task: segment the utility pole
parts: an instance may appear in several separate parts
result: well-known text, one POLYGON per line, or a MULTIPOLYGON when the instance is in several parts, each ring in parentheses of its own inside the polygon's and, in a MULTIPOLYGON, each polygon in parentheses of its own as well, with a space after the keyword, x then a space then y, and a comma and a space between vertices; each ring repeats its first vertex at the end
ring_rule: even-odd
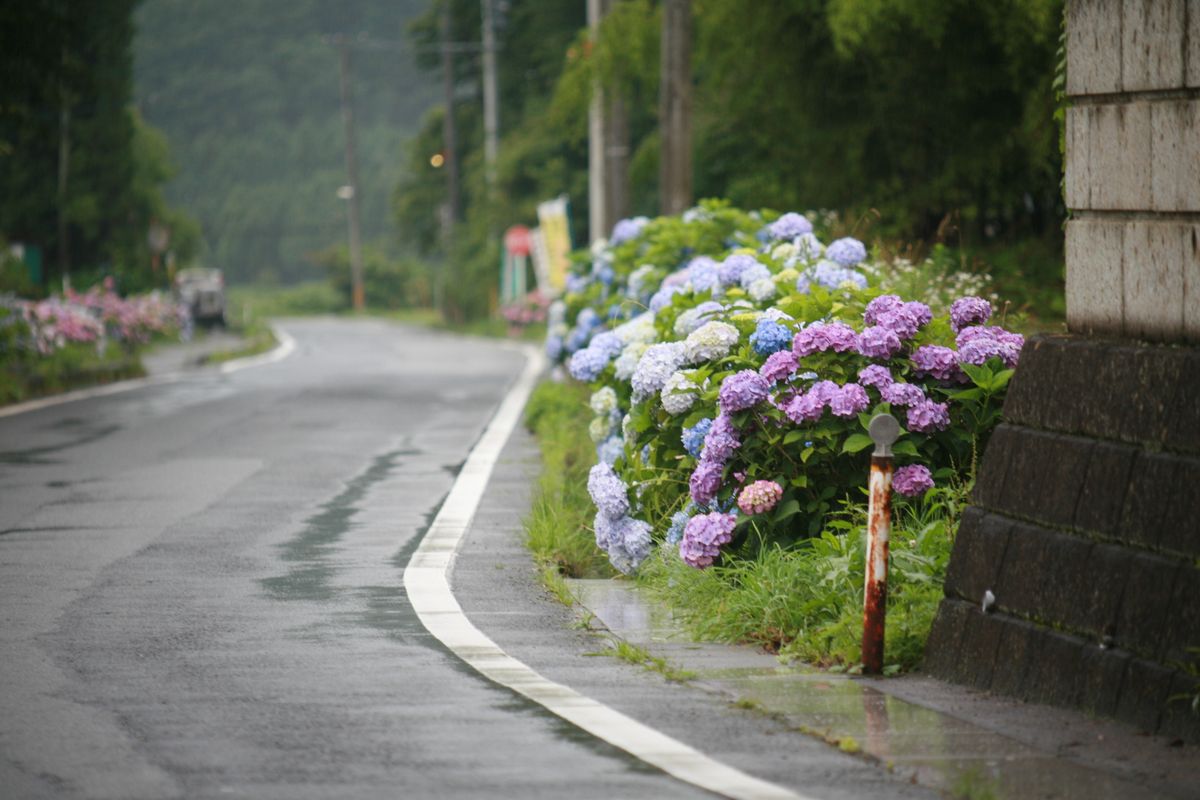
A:
POLYGON ((482 57, 483 79, 484 146, 486 179, 489 192, 489 200, 494 200, 493 193, 496 185, 496 165, 498 154, 498 95, 494 4, 494 0, 482 0, 482 57))
MULTIPOLYGON (((603 90, 598 79, 593 82, 592 98, 589 108, 589 193, 589 238, 594 241, 608 234, 612 222, 608 218, 606 166, 606 131, 603 90)), ((604 13, 604 0, 587 0, 587 19, 592 43, 596 39, 598 28, 604 13)))
POLYGON ((336 39, 339 48, 341 104, 345 130, 345 154, 349 185, 348 210, 349 238, 353 310, 362 312, 365 308, 365 302, 359 210, 360 206, 357 162, 355 144, 355 131, 353 113, 353 99, 351 95, 349 51, 346 35, 340 34, 336 39))
MULTIPOLYGON (((64 293, 70 286, 69 235, 67 213, 67 196, 69 181, 70 141, 69 137, 71 110, 66 85, 60 85, 59 143, 57 185, 57 220, 58 260, 64 293)), ((64 46, 62 53, 64 67, 67 60, 67 52, 64 46)), ((44 272, 42 281, 47 281, 44 272)))
POLYGON ((443 77, 444 110, 443 127, 443 155, 447 181, 447 198, 442 217, 442 225, 444 261, 442 268, 437 271, 434 280, 434 302, 437 309, 443 312, 444 277, 445 267, 449 263, 454 227, 459 218, 459 186, 456 131, 454 109, 455 79, 452 40, 450 0, 442 0, 439 22, 441 43, 441 62, 443 77))
POLYGON ((606 201, 606 212, 608 227, 611 228, 619 220, 629 216, 631 196, 629 168, 629 123, 628 110, 623 96, 618 92, 614 91, 608 101, 605 119, 606 201))
POLYGON ((691 94, 691 77, 690 58, 692 26, 690 0, 662 0, 661 72, 659 107, 661 142, 660 177, 661 213, 676 214, 686 210, 692 204, 691 94))

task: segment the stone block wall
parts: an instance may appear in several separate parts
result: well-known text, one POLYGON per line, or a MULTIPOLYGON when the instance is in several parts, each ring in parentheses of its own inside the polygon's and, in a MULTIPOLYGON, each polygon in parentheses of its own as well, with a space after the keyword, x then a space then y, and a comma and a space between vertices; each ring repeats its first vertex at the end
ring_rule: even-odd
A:
POLYGON ((1005 406, 1005 422, 995 432, 982 462, 971 507, 964 514, 947 575, 945 594, 929 643, 926 669, 937 676, 1004 694, 1120 718, 1149 731, 1200 742, 1200 718, 1174 696, 1200 692, 1200 679, 1185 666, 1200 660, 1200 608, 1200 350, 1063 336, 1036 337, 1027 345, 1005 406), (1045 386, 1057 386, 1058 397, 1047 402, 1045 386), (990 590, 995 604, 983 612, 983 597, 990 590))
POLYGON ((1200 719, 1182 699, 1200 692, 1200 477, 1200 260, 1200 0, 1067 0, 1066 197, 1071 216, 1066 228, 1066 293, 1069 336, 1039 337, 1026 344, 1005 405, 1004 418, 983 455, 971 506, 963 516, 948 571, 946 591, 927 646, 926 669, 936 676, 1028 700, 1081 708, 1175 738, 1200 742, 1200 719), (982 599, 988 591, 996 600, 985 612, 982 599))
POLYGON ((1200 0, 1076 0, 1068 3, 1067 92, 1071 104, 1067 111, 1066 205, 1073 211, 1066 233, 1068 322, 1072 331, 1164 341, 1200 341, 1200 0))

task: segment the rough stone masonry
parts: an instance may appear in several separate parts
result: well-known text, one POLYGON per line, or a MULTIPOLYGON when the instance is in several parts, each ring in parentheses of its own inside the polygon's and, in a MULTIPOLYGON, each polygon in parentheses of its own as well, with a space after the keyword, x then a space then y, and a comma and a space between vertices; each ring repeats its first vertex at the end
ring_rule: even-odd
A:
POLYGON ((1005 417, 984 453, 971 506, 964 515, 947 575, 946 590, 929 642, 926 668, 936 676, 1020 698, 1088 710, 1175 738, 1200 742, 1200 720, 1186 699, 1200 691, 1200 282, 1200 0, 1067 0, 1066 202, 1071 213, 1066 232, 1066 296, 1069 335, 1035 337, 1027 344, 1003 411, 1005 417), (988 589, 996 596, 991 613, 983 613, 981 599, 988 589))

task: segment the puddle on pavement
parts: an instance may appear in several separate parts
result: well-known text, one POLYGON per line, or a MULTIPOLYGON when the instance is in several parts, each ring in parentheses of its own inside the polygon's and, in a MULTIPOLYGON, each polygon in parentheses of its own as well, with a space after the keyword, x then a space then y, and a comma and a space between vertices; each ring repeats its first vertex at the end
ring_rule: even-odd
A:
POLYGON ((303 529, 297 536, 280 546, 282 561, 294 564, 284 575, 263 579, 260 583, 269 595, 278 600, 300 600, 317 601, 331 599, 335 594, 329 582, 335 568, 330 559, 335 545, 354 525, 353 518, 358 511, 357 505, 372 486, 386 479, 404 452, 394 451, 378 456, 367 469, 347 483, 343 491, 323 505, 318 513, 308 518, 303 529))
POLYGON ((731 695, 737 703, 783 716, 791 726, 850 751, 866 753, 899 776, 959 796, 1015 800, 1033 797, 1092 800, 1111 800, 1159 796, 1155 792, 1114 775, 1069 761, 971 723, 891 696, 845 675, 827 673, 808 666, 763 666, 763 654, 751 648, 731 649, 721 668, 705 668, 705 654, 679 644, 685 638, 681 624, 657 603, 642 596, 635 584, 621 581, 571 580, 572 590, 586 608, 618 636, 666 657, 680 668, 696 672, 698 679, 731 695), (744 661, 745 667, 727 665, 729 661, 744 661))

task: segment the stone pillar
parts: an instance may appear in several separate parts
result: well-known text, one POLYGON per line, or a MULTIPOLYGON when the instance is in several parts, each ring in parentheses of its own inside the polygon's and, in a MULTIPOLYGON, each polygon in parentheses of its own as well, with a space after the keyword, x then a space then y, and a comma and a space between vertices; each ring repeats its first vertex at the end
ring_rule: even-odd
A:
POLYGON ((1000 693, 1116 717, 1153 732, 1200 742, 1200 718, 1173 697, 1200 692, 1200 582, 1200 291, 1200 0, 1067 0, 1066 202, 1072 213, 1066 229, 1068 335, 1035 337, 1026 345, 998 427, 983 457, 972 501, 958 532, 942 602, 927 649, 926 669, 937 676, 1000 693), (980 602, 988 590, 996 600, 986 612, 980 602))

